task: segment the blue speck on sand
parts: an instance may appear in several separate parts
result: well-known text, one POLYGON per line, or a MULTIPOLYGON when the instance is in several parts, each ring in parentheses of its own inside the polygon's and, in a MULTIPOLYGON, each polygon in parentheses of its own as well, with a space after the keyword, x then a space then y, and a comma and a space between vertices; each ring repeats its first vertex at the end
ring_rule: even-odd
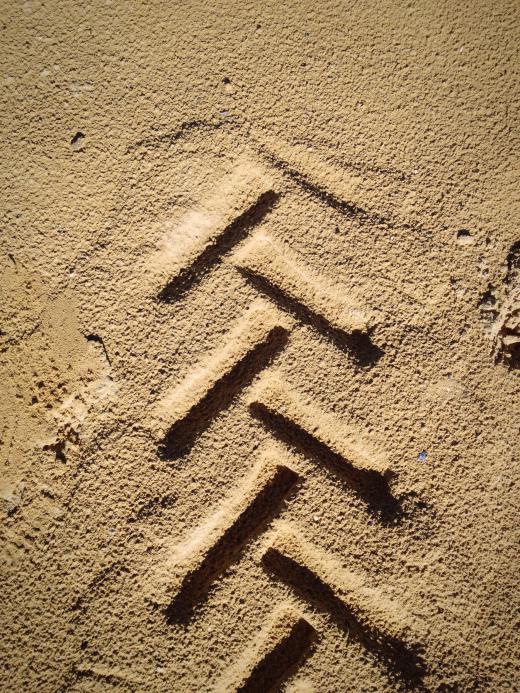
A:
POLYGON ((421 451, 418 455, 418 457, 419 461, 423 461, 426 460, 427 456, 427 452, 425 451, 421 451))

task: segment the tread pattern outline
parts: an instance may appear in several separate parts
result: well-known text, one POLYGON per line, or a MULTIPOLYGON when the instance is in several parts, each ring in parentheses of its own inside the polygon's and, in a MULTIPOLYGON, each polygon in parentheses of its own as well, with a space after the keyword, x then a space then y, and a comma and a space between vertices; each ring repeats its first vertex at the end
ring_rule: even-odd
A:
MULTIPOLYGON (((370 321, 361 308, 338 302, 325 280, 304 269, 296 258, 280 251, 270 239, 258 232, 232 255, 230 261, 258 290, 276 303, 281 314, 286 313, 324 333, 338 348, 348 351, 360 366, 373 365, 384 353, 370 339, 370 321)), ((400 506, 390 492, 385 463, 349 441, 353 437, 332 417, 305 402, 279 382, 267 380, 256 387, 249 398, 250 412, 264 423, 275 436, 333 470, 366 500, 368 508, 383 521, 396 519, 400 506)), ((268 481, 260 483, 270 465, 265 463, 248 489, 241 487, 232 498, 246 497, 246 504, 231 501, 229 509, 215 522, 211 540, 187 553, 177 564, 179 575, 168 560, 162 567, 163 595, 153 600, 163 605, 168 622, 186 623, 194 617, 195 607, 205 598, 211 585, 233 561, 237 560, 245 544, 266 529, 300 476, 280 463, 268 481)), ((263 568, 293 587, 312 608, 327 613, 341 629, 351 634, 384 665, 391 677, 398 676, 401 683, 418 690, 425 671, 419 644, 402 633, 389 633, 377 613, 378 600, 354 585, 346 589, 316 568, 324 559, 309 559, 300 540, 293 541, 297 556, 292 556, 281 536, 262 555, 263 568)), ((192 399, 177 396, 194 379, 189 377, 161 403, 159 452, 175 458, 186 454, 204 428, 259 374, 285 345, 291 326, 280 319, 267 335, 245 349, 242 338, 247 317, 231 331, 225 346, 211 358, 192 399), (168 423, 168 403, 183 402, 173 414, 168 423)), ((242 194, 228 205, 234 212, 225 211, 226 201, 219 201, 219 214, 202 222, 203 231, 194 233, 194 241, 159 292, 159 298, 169 301, 181 298, 259 224, 282 195, 266 184, 266 175, 257 173, 242 184, 242 194)), ((241 665, 222 690, 273 690, 290 675, 295 664, 319 637, 304 615, 292 620, 288 631, 269 647, 270 636, 262 636, 252 647, 257 657, 241 665), (269 679, 269 672, 276 672, 276 682, 269 679)), ((271 165, 281 170, 311 195, 340 212, 377 224, 388 222, 342 200, 264 151, 271 165)), ((238 184, 240 174, 229 178, 238 184)))

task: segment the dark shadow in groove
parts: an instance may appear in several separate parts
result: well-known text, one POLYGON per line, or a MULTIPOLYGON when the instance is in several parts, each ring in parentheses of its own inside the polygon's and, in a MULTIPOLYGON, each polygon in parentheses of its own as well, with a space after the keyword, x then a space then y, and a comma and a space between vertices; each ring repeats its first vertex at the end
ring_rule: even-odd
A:
POLYGON ((244 240, 250 231, 259 224, 272 209, 280 197, 280 193, 270 190, 259 196, 256 202, 229 224, 211 245, 207 246, 191 265, 182 269, 178 274, 169 281, 159 295, 159 299, 166 302, 173 302, 179 300, 219 263, 224 255, 231 251, 234 246, 244 240))
POLYGON ((254 668, 247 682, 237 690, 237 693, 269 693, 279 691, 283 683, 292 676, 308 657, 312 654, 313 646, 317 640, 317 634, 314 629, 304 618, 300 618, 293 626, 290 633, 275 646, 254 668))
POLYGON ((394 219, 370 212, 353 203, 343 200, 324 187, 311 181, 303 172, 293 167, 286 161, 278 157, 263 147, 261 150, 266 159, 276 168, 296 183, 303 190, 316 198, 325 205, 337 211, 348 218, 353 218, 362 223, 375 224, 389 229, 398 227, 421 232, 426 231, 421 226, 405 222, 400 223, 394 219))
POLYGON ((178 459, 190 451, 196 440, 211 423, 221 411, 229 407, 237 395, 263 370, 267 367, 286 345, 288 338, 288 332, 284 327, 278 326, 271 330, 266 340, 257 345, 212 387, 208 393, 193 407, 184 418, 174 423, 168 432, 159 448, 159 455, 165 459, 178 459))
POLYGON ((315 463, 325 465, 343 481, 347 486, 355 491, 366 504, 369 512, 383 524, 393 524, 402 515, 399 502, 391 493, 387 479, 377 471, 359 469, 355 467, 347 460, 331 450, 323 443, 289 419, 259 402, 253 402, 250 406, 251 413, 262 422, 267 429, 276 437, 290 447, 296 448, 309 459, 315 463))
POLYGON ((321 578, 308 568, 287 557, 275 548, 270 547, 261 559, 264 567, 294 589, 297 594, 320 611, 329 614, 340 629, 355 637, 376 659, 384 664, 387 675, 394 681, 398 679, 407 689, 416 691, 421 690, 421 680, 426 672, 426 668, 420 652, 412 649, 407 644, 396 638, 375 631, 366 624, 360 622, 350 607, 337 596, 331 587, 321 580, 321 578))
POLYGON ((245 545, 260 534, 280 510, 286 497, 299 478, 293 470, 279 465, 274 476, 267 483, 244 511, 209 550, 200 564, 186 575, 179 591, 166 610, 167 622, 186 624, 192 617, 195 607, 206 597, 211 585, 239 556, 245 545))
POLYGON ((390 220, 378 215, 372 214, 354 204, 341 199, 323 187, 313 182, 304 174, 300 171, 292 167, 285 161, 275 156, 271 153, 265 153, 266 157, 272 165, 293 180, 304 190, 313 196, 318 198, 321 202, 348 217, 352 218, 354 217, 363 222, 370 222, 390 226, 394 226, 390 220))
POLYGON ((282 309, 293 314, 302 322, 310 325, 320 332, 326 335, 334 344, 339 349, 349 354, 357 366, 363 367, 372 366, 384 355, 384 351, 374 344, 368 334, 359 332, 347 333, 334 327, 322 316, 314 312, 304 304, 289 296, 281 289, 273 284, 263 277, 245 268, 236 267, 243 277, 257 290, 267 295, 282 309))
POLYGON ((103 338, 96 334, 86 334, 85 337, 87 341, 98 343, 102 348, 107 361, 111 367, 111 363, 110 358, 105 345, 103 338))

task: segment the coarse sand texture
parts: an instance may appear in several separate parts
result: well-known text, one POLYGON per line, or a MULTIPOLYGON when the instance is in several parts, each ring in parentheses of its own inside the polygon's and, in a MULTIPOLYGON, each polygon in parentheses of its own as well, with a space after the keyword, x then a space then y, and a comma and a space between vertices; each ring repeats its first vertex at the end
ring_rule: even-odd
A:
POLYGON ((520 17, 514 0, 464 2, 205 2, 7 0, 2 3, 2 167, 0 321, 0 584, 0 693, 233 692, 335 693, 436 691, 510 693, 520 690, 519 574, 520 270, 519 121, 520 17))

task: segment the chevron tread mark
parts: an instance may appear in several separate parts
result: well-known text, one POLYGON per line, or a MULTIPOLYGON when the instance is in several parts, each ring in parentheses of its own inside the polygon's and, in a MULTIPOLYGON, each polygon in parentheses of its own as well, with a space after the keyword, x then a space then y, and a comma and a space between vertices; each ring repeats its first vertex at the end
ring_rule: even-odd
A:
POLYGON ((349 173, 344 169, 329 163, 305 147, 294 145, 275 137, 265 135, 258 130, 251 131, 251 136, 264 160, 293 182, 301 189, 338 213, 359 223, 386 229, 400 227, 424 233, 425 229, 418 225, 410 214, 409 204, 402 188, 403 172, 398 173, 399 181, 391 181, 397 172, 382 171, 379 167, 375 170, 365 167, 361 172, 357 166, 348 166, 355 171, 349 173), (385 214, 381 214, 378 203, 370 202, 372 190, 389 186, 392 192, 387 199, 392 201, 390 207, 385 214))
MULTIPOLYGON (((171 460, 185 455, 222 411, 268 367, 285 346, 296 319, 318 331, 362 367, 371 366, 385 354, 372 340, 372 315, 341 292, 332 280, 305 266, 304 260, 257 228, 280 197, 273 182, 282 178, 275 169, 326 205, 363 223, 393 226, 393 222, 366 209, 353 179, 338 182, 326 164, 308 176, 299 154, 293 166, 290 150, 287 159, 260 145, 259 152, 271 167, 264 167, 244 156, 199 207, 191 210, 163 239, 163 247, 151 260, 155 296, 167 303, 181 298, 222 261, 234 267, 257 290, 269 299, 258 298, 239 318, 217 349, 201 360, 183 381, 168 390, 156 406, 151 418, 160 455, 171 460)), ((187 626, 229 568, 240 559, 244 548, 268 529, 301 479, 281 453, 270 449, 262 455, 252 472, 204 522, 193 529, 182 543, 167 544, 160 556, 154 555, 152 573, 147 583, 149 601, 161 608, 167 623, 187 626)), ((364 577, 350 573, 279 519, 267 539, 260 561, 265 570, 289 586, 300 598, 363 646, 393 680, 419 691, 425 671, 420 640, 413 633, 413 621, 378 590, 366 587, 364 577)), ((364 501, 370 513, 384 524, 394 524, 402 511, 388 484, 392 474, 385 456, 370 448, 355 429, 317 405, 275 373, 266 373, 247 392, 249 411, 275 437, 321 466, 325 466, 364 501)), ((214 692, 278 690, 311 651, 318 636, 313 625, 299 612, 285 606, 275 609, 265 626, 217 683, 214 692)))
POLYGON ((267 624, 249 646, 236 664, 230 668, 213 689, 213 693, 229 693, 233 691, 241 693, 267 693, 280 690, 280 685, 290 677, 306 657, 310 655, 318 636, 314 628, 300 612, 292 608, 282 607, 275 610, 267 624))
POLYGON ((286 249, 279 247, 264 234, 257 233, 231 256, 230 261, 251 285, 258 291, 268 296, 281 308, 292 314, 301 322, 309 325, 327 337, 338 348, 347 353, 357 366, 362 367, 372 366, 384 355, 384 351, 372 341, 370 334, 370 319, 363 309, 348 300, 338 298, 339 291, 335 291, 333 286, 322 277, 316 276, 303 267, 302 262, 286 249))
POLYGON ((276 376, 268 375, 253 388, 248 397, 251 413, 264 424, 267 430, 291 448, 295 448, 316 464, 325 466, 338 477, 363 500, 372 514, 383 523, 393 523, 402 513, 398 499, 394 497, 389 486, 387 465, 383 457, 374 454, 364 446, 356 432, 347 428, 333 417, 304 401, 299 394, 289 388, 276 376))
POLYGON ((388 464, 382 455, 374 453, 361 441, 358 433, 345 425, 339 420, 306 401, 299 393, 292 389, 280 378, 275 375, 268 374, 259 382, 250 395, 250 402, 262 404, 269 410, 274 411, 291 420, 298 426, 310 432, 319 442, 327 447, 331 453, 345 460, 345 464, 349 464, 365 471, 372 471, 384 474, 388 469, 388 464))
POLYGON ((420 653, 421 647, 413 633, 404 610, 383 596, 378 590, 366 587, 362 576, 346 572, 328 556, 322 553, 304 539, 286 523, 280 523, 277 533, 269 541, 262 559, 264 567, 290 586, 304 599, 320 611, 327 613, 340 629, 352 635, 385 666, 387 672, 409 684, 417 685, 426 671, 420 653))
POLYGON ((171 622, 186 622, 190 620, 196 606, 204 599, 213 583, 239 556, 244 546, 265 527, 280 510, 287 496, 299 479, 298 473, 279 461, 276 454, 265 451, 251 475, 209 519, 191 533, 187 541, 172 548, 159 566, 154 577, 154 592, 150 597, 155 603, 165 606, 166 618, 171 622))
POLYGON ((265 368, 285 345, 292 321, 263 300, 258 300, 242 315, 228 334, 223 345, 217 349, 179 384, 168 391, 155 408, 152 425, 163 455, 168 458, 177 458, 189 452, 196 439, 222 410, 228 407, 239 392, 249 384, 257 374, 265 368))
POLYGON ((245 242, 233 255, 231 260, 235 266, 260 277, 286 295, 290 300, 306 307, 311 322, 318 326, 324 325, 324 330, 337 332, 339 337, 344 337, 353 332, 366 332, 369 326, 369 318, 362 309, 343 297, 339 291, 322 277, 314 276, 289 249, 278 247, 276 243, 265 234, 258 232, 245 242))
POLYGON ((177 224, 163 235, 160 249, 152 256, 148 267, 154 294, 161 300, 169 302, 180 299, 220 262, 222 258, 254 228, 272 210, 280 195, 272 188, 272 180, 264 168, 249 160, 239 160, 234 170, 215 186, 215 190, 196 208, 187 211, 177 224))

